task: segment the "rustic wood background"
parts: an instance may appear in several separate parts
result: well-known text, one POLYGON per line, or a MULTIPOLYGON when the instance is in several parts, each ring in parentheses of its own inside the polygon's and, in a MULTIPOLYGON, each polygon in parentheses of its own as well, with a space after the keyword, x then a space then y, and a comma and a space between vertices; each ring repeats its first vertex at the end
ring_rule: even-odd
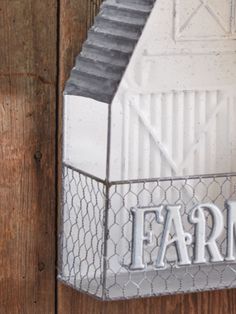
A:
POLYGON ((56 244, 58 189, 58 178, 60 178, 60 159, 62 94, 64 83, 86 36, 86 32, 91 24, 101 0, 0 0, 0 314, 49 314, 53 313, 66 314, 166 314, 193 314, 197 313, 212 314, 236 314, 236 290, 146 299, 134 301, 103 303, 78 293, 56 282, 56 244))

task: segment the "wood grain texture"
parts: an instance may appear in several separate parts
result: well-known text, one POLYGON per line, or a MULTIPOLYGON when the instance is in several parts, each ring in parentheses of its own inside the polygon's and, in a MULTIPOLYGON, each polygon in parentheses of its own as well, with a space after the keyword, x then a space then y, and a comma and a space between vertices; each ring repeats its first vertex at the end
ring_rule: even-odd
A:
POLYGON ((148 298, 137 300, 110 302, 104 302, 98 301, 88 296, 79 293, 68 287, 59 284, 59 296, 58 300, 59 308, 58 313, 61 314, 67 313, 68 314, 121 314, 187 314, 236 314, 236 291, 232 289, 232 290, 198 293, 182 295, 148 298))
POLYGON ((0 314, 12 314, 55 313, 55 194, 55 156, 56 132, 55 128, 56 106, 56 74, 57 0, 0 0, 0 314))
MULTIPOLYGON (((199 313, 206 314, 232 314, 236 313, 236 290, 219 291, 172 296, 137 300, 132 301, 104 302, 98 301, 88 296, 81 294, 66 286, 59 284, 58 295, 58 313, 61 314, 138 314, 191 314, 199 313)), ((85 38, 88 27, 92 23, 94 15, 96 14, 99 1, 83 0, 61 0, 60 13, 60 23, 61 27, 60 34, 60 90, 63 90, 64 84, 74 63, 75 56, 80 52, 81 45, 85 38)))

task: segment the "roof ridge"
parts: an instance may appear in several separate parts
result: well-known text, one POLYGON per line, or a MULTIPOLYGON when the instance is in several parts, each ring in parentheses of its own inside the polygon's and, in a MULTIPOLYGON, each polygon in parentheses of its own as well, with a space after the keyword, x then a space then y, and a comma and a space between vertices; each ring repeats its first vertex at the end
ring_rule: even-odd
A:
POLYGON ((88 36, 82 48, 81 54, 77 55, 75 67, 72 69, 70 77, 66 84, 64 93, 67 95, 79 95, 101 101, 111 103, 116 93, 124 73, 142 33, 143 29, 152 10, 155 0, 105 0, 102 4, 97 18, 95 18, 94 24, 88 32, 88 36), (101 85, 101 76, 109 80, 111 68, 114 68, 115 63, 123 65, 118 67, 115 76, 117 79, 117 84, 113 85, 114 81, 110 78, 112 84, 101 85), (99 68, 98 75, 92 76, 92 68, 96 69, 98 65, 98 59, 103 60, 104 67, 99 68), (83 61, 83 58, 87 58, 90 62, 87 69, 84 65, 79 63, 83 61), (130 22, 130 32, 125 33, 124 26, 127 26, 127 17, 130 22), (102 18, 104 14, 112 19, 110 24, 104 18, 104 23, 102 18), (94 52, 93 46, 96 47, 97 58, 91 59, 94 52), (132 31, 132 24, 138 26, 136 31, 132 31), (103 86, 111 89, 104 91, 103 86), (137 24, 139 18, 143 21, 137 24), (121 17, 124 15, 125 17, 123 22, 121 17), (114 26, 111 22, 114 17, 114 26), (107 55, 104 58, 104 49, 107 55))

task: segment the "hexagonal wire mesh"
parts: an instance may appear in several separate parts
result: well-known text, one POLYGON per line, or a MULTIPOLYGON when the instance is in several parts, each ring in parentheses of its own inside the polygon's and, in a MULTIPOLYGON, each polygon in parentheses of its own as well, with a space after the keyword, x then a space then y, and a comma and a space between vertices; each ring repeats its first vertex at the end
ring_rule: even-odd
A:
MULTIPOLYGON (((123 299, 166 294, 233 287, 236 286, 236 265, 232 263, 220 263, 200 265, 194 265, 178 267, 176 263, 177 257, 175 246, 171 246, 167 249, 165 269, 158 270, 153 267, 160 247, 163 224, 157 223, 154 214, 148 214, 145 223, 145 231, 152 231, 154 237, 151 245, 144 245, 144 260, 147 265, 146 269, 142 271, 131 271, 132 232, 133 224, 131 212, 131 208, 155 207, 159 205, 170 205, 177 204, 181 205, 181 213, 184 229, 194 237, 194 226, 189 221, 188 216, 191 210, 196 204, 207 203, 213 203, 221 209, 226 222, 226 209, 225 202, 230 199, 236 201, 236 174, 223 174, 212 176, 199 176, 129 181, 107 183, 77 170, 69 166, 64 165, 64 186, 60 243, 59 279, 79 290, 103 299, 111 300, 116 299, 123 299)), ((218 246, 224 256, 226 252, 227 229, 225 225, 224 231, 218 241, 218 246)), ((211 233, 213 222, 210 214, 206 215, 207 226, 206 231, 207 236, 211 233)), ((189 257, 193 257, 194 248, 191 244, 188 249, 189 257)), ((164 210, 163 215, 167 215, 164 210)))

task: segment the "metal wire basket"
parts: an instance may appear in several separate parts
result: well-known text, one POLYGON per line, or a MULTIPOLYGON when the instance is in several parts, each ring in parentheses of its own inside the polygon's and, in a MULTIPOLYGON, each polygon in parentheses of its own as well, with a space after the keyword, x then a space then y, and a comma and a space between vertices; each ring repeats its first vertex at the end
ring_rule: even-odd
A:
MULTIPOLYGON (((181 205, 181 217, 186 231, 194 237, 194 227, 189 221, 188 217, 190 212, 195 205, 201 203, 212 203, 221 208, 226 222, 226 200, 236 200, 236 174, 226 174, 210 176, 200 176, 113 182, 106 182, 93 177, 69 166, 64 165, 63 175, 64 179, 62 225, 60 237, 60 267, 59 276, 61 280, 78 290, 106 300, 135 298, 139 297, 224 288, 236 286, 236 265, 231 263, 207 263, 203 265, 190 265, 183 267, 179 267, 176 262, 177 258, 175 247, 170 248, 166 255, 165 268, 156 270, 155 265, 157 253, 160 248, 163 224, 158 224, 153 213, 149 214, 145 222, 145 231, 153 233, 153 239, 151 245, 145 245, 143 254, 146 267, 142 270, 134 271, 130 270, 133 240, 132 234, 133 226, 132 208, 154 208, 160 205, 176 204, 181 205)), ((224 230, 217 243, 223 255, 226 254, 227 229, 225 224, 224 230)), ((207 236, 211 233, 213 222, 210 214, 206 218, 207 223, 206 230, 207 236)), ((188 254, 192 259, 194 248, 192 244, 188 248, 188 254)), ((167 215, 164 209, 163 216, 167 215)))
POLYGON ((63 193, 59 248, 59 279, 78 290, 104 300, 124 299, 205 290, 227 288, 236 286, 235 230, 236 226, 236 146, 235 127, 236 123, 235 64, 235 46, 233 30, 234 6, 228 2, 221 6, 230 27, 222 29, 219 5, 209 4, 205 1, 167 1, 141 0, 105 0, 103 4, 67 82, 65 90, 63 160, 63 193), (204 21, 199 28, 199 21, 204 21))

